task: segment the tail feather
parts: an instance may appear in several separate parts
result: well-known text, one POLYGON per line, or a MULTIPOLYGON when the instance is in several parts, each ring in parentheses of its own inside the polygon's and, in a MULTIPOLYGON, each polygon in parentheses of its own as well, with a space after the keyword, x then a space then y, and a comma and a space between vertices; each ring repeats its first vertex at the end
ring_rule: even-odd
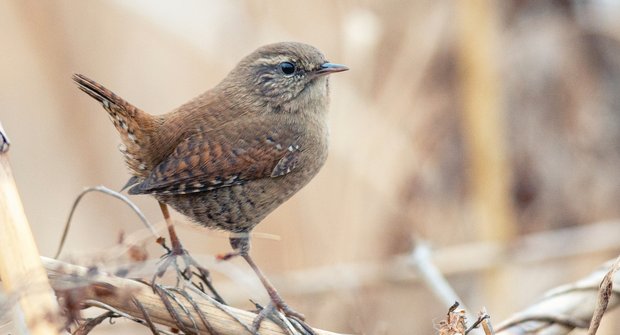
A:
POLYGON ((101 103, 109 115, 120 135, 123 143, 119 147, 120 151, 124 154, 126 163, 135 176, 146 177, 155 163, 149 161, 148 156, 144 154, 149 151, 150 143, 150 136, 156 129, 158 124, 155 117, 139 109, 96 82, 80 74, 74 74, 73 79, 77 84, 79 89, 101 103))
POLYGON ((96 100, 104 104, 108 104, 112 101, 116 101, 118 97, 112 92, 88 78, 80 74, 74 74, 72 78, 78 85, 78 88, 96 100))

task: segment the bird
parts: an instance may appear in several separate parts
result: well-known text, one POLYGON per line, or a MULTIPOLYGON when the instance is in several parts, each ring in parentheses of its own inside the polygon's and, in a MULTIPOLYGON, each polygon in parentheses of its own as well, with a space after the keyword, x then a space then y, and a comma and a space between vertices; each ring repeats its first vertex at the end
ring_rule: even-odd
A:
POLYGON ((102 104, 122 139, 119 149, 132 176, 126 186, 130 195, 151 195, 158 201, 168 226, 173 250, 181 254, 183 250, 170 220, 168 205, 201 226, 227 231, 233 251, 224 255, 222 260, 241 255, 256 273, 269 295, 272 305, 286 315, 304 320, 303 315, 289 307, 250 256, 250 233, 263 219, 307 184, 319 171, 327 159, 329 134, 327 116, 330 97, 328 75, 348 70, 347 66, 329 62, 321 51, 310 45, 297 42, 280 42, 260 47, 241 60, 219 84, 170 112, 162 115, 152 115, 141 110, 98 83, 81 74, 74 74, 73 79, 81 90, 102 104))

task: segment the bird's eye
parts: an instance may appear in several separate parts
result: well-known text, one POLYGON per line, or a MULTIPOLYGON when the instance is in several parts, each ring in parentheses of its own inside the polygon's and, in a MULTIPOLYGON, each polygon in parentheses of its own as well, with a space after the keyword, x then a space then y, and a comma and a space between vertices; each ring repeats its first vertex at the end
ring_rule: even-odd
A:
POLYGON ((280 70, 286 75, 292 75, 295 71, 296 68, 294 64, 290 62, 283 62, 279 64, 279 66, 280 70))

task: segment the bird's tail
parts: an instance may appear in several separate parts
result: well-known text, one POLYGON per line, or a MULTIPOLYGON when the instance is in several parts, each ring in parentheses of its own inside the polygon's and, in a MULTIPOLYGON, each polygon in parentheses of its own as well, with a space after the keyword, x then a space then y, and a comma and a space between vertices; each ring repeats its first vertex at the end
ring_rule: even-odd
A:
POLYGON ((150 136, 157 130, 159 123, 155 117, 139 109, 96 82, 80 74, 74 74, 73 79, 78 85, 79 88, 93 98, 100 102, 109 115, 120 135, 122 140, 119 150, 124 154, 126 163, 136 176, 146 176, 153 167, 145 154, 150 148, 150 136))

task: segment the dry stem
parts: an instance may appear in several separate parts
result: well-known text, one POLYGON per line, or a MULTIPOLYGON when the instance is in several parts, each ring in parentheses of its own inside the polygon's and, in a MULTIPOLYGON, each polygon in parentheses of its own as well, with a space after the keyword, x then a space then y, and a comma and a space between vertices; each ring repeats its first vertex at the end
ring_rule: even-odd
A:
POLYGON ((558 335, 568 334, 576 328, 587 328, 598 305, 597 301, 601 282, 604 278, 610 279, 614 288, 607 293, 614 299, 609 299, 607 309, 616 308, 620 301, 616 298, 620 293, 617 288, 620 283, 620 277, 614 277, 608 276, 610 267, 614 264, 611 260, 586 277, 576 282, 556 288, 548 292, 542 300, 515 314, 496 328, 498 335, 511 334, 535 334, 558 335))
POLYGON ((19 302, 26 324, 31 334, 58 334, 59 330, 58 306, 52 290, 49 285, 46 273, 41 264, 39 253, 26 218, 22 204, 15 184, 6 153, 0 153, 0 244, 3 248, 0 254, 0 278, 2 278, 2 284, 7 293, 19 296, 19 302), (35 289, 30 289, 29 283, 39 283, 35 289))
MULTIPOLYGON (((143 320, 148 319, 154 323, 192 332, 196 330, 202 334, 250 334, 249 328, 257 314, 220 304, 207 296, 191 289, 191 285, 187 285, 185 290, 179 289, 166 289, 162 294, 162 287, 152 287, 145 283, 134 280, 103 274, 92 275, 88 273, 88 269, 49 258, 42 257, 43 263, 49 274, 52 286, 57 292, 67 289, 67 283, 77 285, 81 283, 73 279, 79 279, 84 287, 79 297, 84 305, 97 306, 119 311, 130 316, 135 319, 143 320)), ((260 334, 289 334, 270 320, 265 320, 261 325, 260 334)), ((315 329, 316 335, 339 335, 325 330, 315 329)))

